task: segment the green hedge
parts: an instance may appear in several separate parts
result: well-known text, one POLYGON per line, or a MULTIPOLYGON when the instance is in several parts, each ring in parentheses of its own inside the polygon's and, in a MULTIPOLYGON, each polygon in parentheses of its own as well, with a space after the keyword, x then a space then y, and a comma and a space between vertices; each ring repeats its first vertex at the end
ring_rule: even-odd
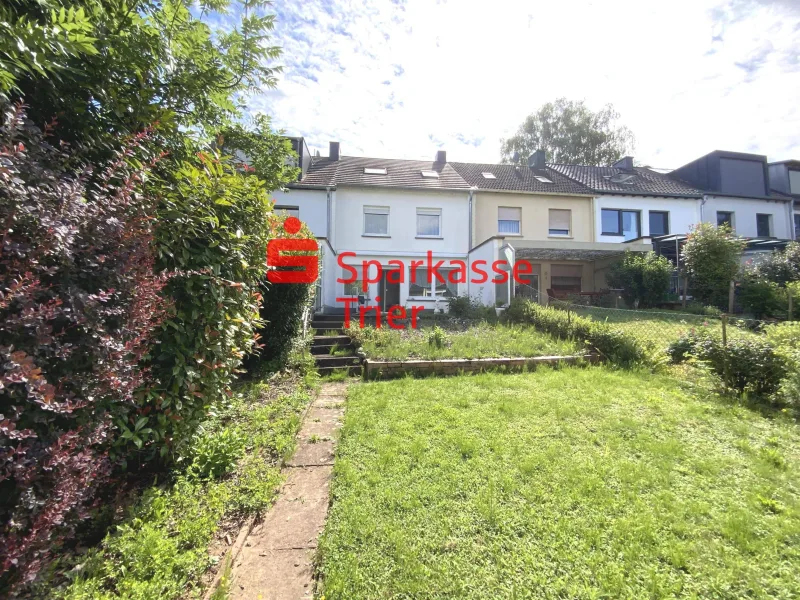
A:
POLYGON ((515 298, 505 313, 505 317, 509 322, 527 324, 561 339, 575 339, 583 341, 591 348, 611 362, 625 367, 644 362, 649 358, 647 349, 629 336, 607 324, 551 307, 546 307, 532 301, 519 298, 515 298))

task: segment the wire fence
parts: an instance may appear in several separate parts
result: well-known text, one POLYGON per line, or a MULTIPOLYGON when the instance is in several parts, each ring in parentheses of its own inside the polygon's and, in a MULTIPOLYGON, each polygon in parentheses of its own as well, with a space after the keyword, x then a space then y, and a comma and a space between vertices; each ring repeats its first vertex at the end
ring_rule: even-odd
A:
POLYGON ((762 336, 763 329, 770 321, 745 318, 709 311, 704 314, 698 314, 667 309, 639 309, 623 308, 624 304, 616 294, 606 294, 604 298, 601 294, 568 295, 561 297, 554 297, 523 284, 516 289, 516 294, 566 312, 570 315, 585 317, 611 325, 645 345, 658 349, 666 349, 675 341, 689 333, 702 331, 717 336, 725 342, 729 340, 749 337, 762 336))

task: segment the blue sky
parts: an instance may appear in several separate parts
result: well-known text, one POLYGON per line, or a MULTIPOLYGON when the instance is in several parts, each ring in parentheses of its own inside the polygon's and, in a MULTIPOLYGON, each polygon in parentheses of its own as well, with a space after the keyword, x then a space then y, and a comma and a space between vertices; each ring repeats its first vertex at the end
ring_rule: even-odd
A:
POLYGON ((772 160, 800 158, 800 0, 559 0, 518 2, 453 0, 277 1, 270 8, 278 14, 274 42, 283 47, 283 71, 276 90, 267 90, 248 99, 248 111, 271 114, 274 124, 292 135, 306 136, 309 146, 326 155, 329 140, 340 141, 343 155, 432 159, 437 149, 447 149, 449 160, 498 162, 500 139, 513 133, 526 115, 559 96, 585 100, 594 109, 611 102, 637 137, 635 156, 640 163, 672 169, 714 149, 764 153, 772 160))

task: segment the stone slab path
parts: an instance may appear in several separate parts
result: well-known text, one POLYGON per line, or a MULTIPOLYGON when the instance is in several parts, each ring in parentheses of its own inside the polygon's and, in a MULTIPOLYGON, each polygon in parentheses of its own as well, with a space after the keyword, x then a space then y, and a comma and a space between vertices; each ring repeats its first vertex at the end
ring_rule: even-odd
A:
POLYGON ((284 467, 286 479, 275 503, 263 520, 252 529, 233 564, 230 598, 237 600, 300 600, 313 598, 313 561, 319 535, 324 527, 329 501, 329 489, 338 434, 342 423, 347 382, 331 382, 324 384, 307 412, 298 435, 296 452, 284 467))

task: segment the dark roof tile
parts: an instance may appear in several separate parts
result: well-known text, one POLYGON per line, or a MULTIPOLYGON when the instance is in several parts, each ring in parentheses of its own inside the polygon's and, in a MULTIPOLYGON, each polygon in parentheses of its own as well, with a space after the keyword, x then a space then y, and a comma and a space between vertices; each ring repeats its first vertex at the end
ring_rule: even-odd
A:
POLYGON ((325 157, 315 157, 305 176, 299 183, 301 185, 345 185, 416 188, 429 189, 469 189, 468 185, 449 163, 439 163, 431 161, 422 161, 342 156, 337 162, 325 157), (387 175, 364 174, 364 168, 386 168, 387 175), (421 171, 433 171, 439 174, 438 178, 423 177, 421 171))
POLYGON ((527 166, 518 166, 507 164, 489 164, 450 162, 453 167, 469 185, 484 190, 494 190, 568 194, 592 194, 591 190, 576 182, 549 168, 539 169, 534 169, 527 166), (494 179, 482 177, 484 172, 489 172, 495 175, 494 179), (548 178, 552 183, 545 182, 538 180, 537 176, 548 178))
POLYGON ((702 196, 703 192, 682 181, 654 171, 645 167, 635 167, 632 171, 613 167, 605 167, 582 165, 550 164, 551 168, 599 193, 617 193, 647 195, 678 196, 698 197, 702 196))

